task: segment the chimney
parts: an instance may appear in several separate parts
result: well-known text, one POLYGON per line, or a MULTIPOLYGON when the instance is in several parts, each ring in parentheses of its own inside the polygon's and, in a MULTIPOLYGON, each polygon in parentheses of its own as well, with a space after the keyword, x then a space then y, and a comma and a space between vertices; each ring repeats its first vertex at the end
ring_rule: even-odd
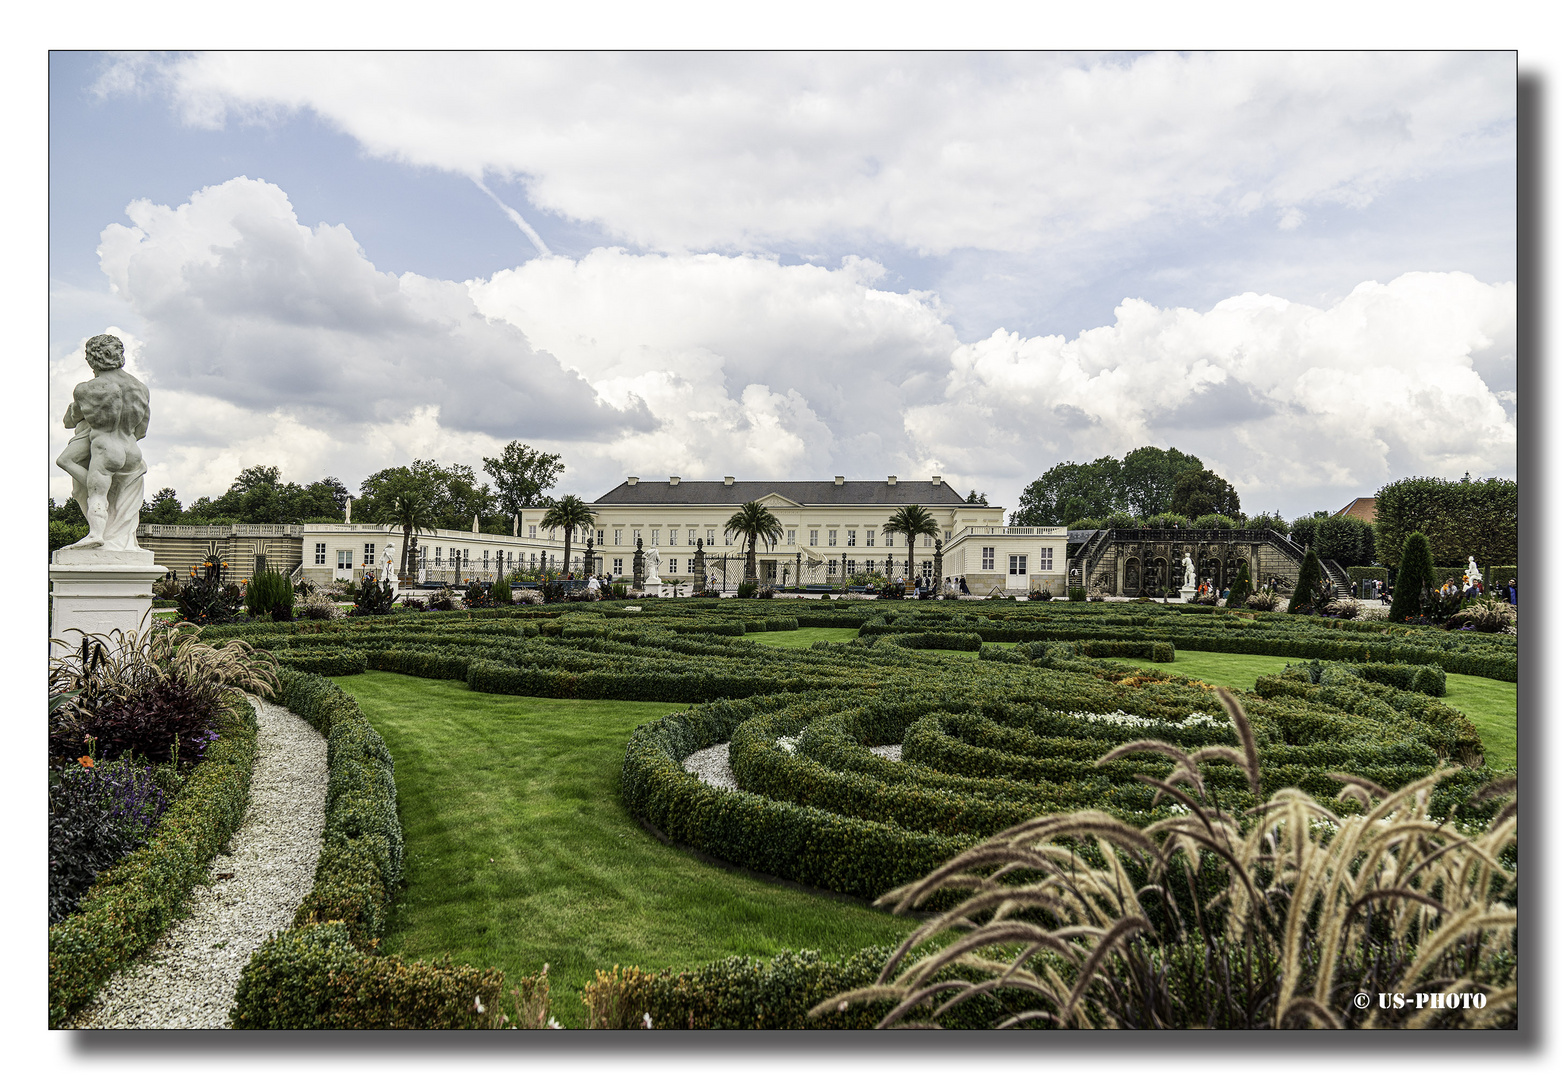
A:
POLYGON ((669 486, 677 486, 680 482, 680 476, 669 476, 669 486))
POLYGON ((722 479, 725 486, 733 486, 734 482, 734 476, 726 476, 722 479))
POLYGON ((639 482, 639 478, 635 476, 628 476, 626 482, 627 486, 635 486, 639 482))
POLYGON ((932 486, 940 486, 942 482, 942 478, 939 474, 932 477, 932 486))
POLYGON ((835 486, 842 486, 845 481, 844 477, 840 475, 834 477, 834 482, 835 486))
POLYGON ((897 477, 894 475, 889 475, 887 481, 889 486, 895 486, 897 483, 897 477))

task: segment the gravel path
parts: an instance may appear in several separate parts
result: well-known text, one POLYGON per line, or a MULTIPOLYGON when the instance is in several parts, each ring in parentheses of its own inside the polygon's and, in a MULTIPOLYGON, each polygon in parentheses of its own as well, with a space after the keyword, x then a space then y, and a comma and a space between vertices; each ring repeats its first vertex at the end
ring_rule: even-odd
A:
MULTIPOLYGON (((693 753, 681 762, 686 771, 695 774, 703 783, 722 789, 737 790, 737 784, 729 763, 729 742, 723 742, 693 753)), ((890 761, 901 761, 902 744, 890 744, 881 746, 866 747, 870 752, 890 761)), ((792 753, 797 740, 781 736, 778 743, 792 753)))
POLYGON ((326 741, 303 720, 280 706, 258 702, 258 750, 247 811, 227 850, 213 858, 211 882, 194 887, 188 916, 169 928, 138 962, 116 974, 74 1019, 78 1028, 202 1029, 226 1027, 240 973, 251 955, 271 932, 289 927, 297 906, 312 885, 319 854, 327 783, 326 741))

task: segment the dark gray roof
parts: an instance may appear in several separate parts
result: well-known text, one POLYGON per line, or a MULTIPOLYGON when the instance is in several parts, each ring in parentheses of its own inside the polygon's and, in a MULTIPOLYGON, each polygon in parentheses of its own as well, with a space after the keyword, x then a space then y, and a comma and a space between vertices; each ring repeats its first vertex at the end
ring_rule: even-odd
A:
POLYGON ((882 481, 846 481, 840 486, 831 481, 735 481, 731 486, 719 481, 682 481, 675 486, 663 481, 641 481, 635 485, 623 483, 596 500, 595 505, 655 504, 660 505, 728 505, 757 500, 774 493, 804 505, 865 504, 900 506, 915 503, 924 506, 945 506, 965 504, 964 498, 945 482, 936 485, 927 480, 901 480, 895 485, 882 481))

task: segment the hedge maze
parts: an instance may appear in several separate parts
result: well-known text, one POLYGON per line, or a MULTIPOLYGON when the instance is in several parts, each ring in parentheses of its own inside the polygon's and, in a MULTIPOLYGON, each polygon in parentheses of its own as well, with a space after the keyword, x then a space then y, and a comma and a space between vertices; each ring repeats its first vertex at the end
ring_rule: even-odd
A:
MULTIPOLYGON (((1515 637, 1171 605, 1012 604, 910 605, 900 611, 862 602, 688 601, 644 602, 641 613, 608 603, 401 615, 320 623, 255 623, 211 632, 213 638, 242 636, 300 671, 331 675, 377 670, 461 681, 482 692, 564 698, 684 701, 693 707, 637 729, 624 758, 620 795, 635 815, 673 839, 741 867, 867 899, 928 873, 950 856, 1001 829, 1045 813, 1096 807, 1135 824, 1174 812, 1138 775, 1163 775, 1168 760, 1144 753, 1099 764, 1108 751, 1136 738, 1192 747, 1235 743, 1235 734, 1207 684, 1144 665, 1192 649, 1297 658, 1241 698, 1257 733, 1264 794, 1295 786, 1332 806, 1346 772, 1393 790, 1447 762, 1461 768, 1441 783, 1432 811, 1481 826, 1495 809, 1468 801, 1491 778, 1473 725, 1440 699, 1447 671, 1516 680, 1515 637), (744 639, 745 633, 823 626, 858 628, 857 639, 788 651, 744 639), (737 791, 710 786, 683 766, 690 753, 726 742, 737 791), (900 745, 900 761, 868 749, 900 745), (978 654, 959 663, 937 650, 978 654)), ((1220 804, 1239 813, 1254 802, 1240 768, 1209 763, 1206 782, 1220 804)))

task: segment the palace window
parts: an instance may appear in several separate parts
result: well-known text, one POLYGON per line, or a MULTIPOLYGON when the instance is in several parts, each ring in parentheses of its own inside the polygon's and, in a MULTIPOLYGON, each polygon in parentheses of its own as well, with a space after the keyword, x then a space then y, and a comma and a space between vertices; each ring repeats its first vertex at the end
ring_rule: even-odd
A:
POLYGON ((923 539, 923 546, 928 547, 932 546, 933 542, 933 538, 927 535, 925 535, 923 539))
POLYGON ((619 558, 615 558, 612 563, 613 573, 616 576, 620 576, 623 572, 623 559, 619 558))
POLYGON ((795 545, 796 541, 796 530, 787 530, 786 539, 786 543, 789 547, 795 545))
POLYGON ((375 558, 375 550, 376 544, 367 542, 364 546, 364 565, 373 567, 375 558))
POLYGON ((687 546, 694 547, 698 541, 697 530, 692 528, 687 528, 687 546))
POLYGON ((651 546, 656 548, 660 546, 660 529, 654 527, 651 531, 651 546))
POLYGON ((435 562, 438 566, 441 563, 442 559, 443 548, 438 545, 435 549, 435 562))
POLYGON ((490 553, 488 549, 483 549, 481 552, 481 565, 483 569, 487 571, 489 569, 490 557, 490 553))
POLYGON ((836 575, 838 571, 837 568, 838 563, 837 559, 833 558, 828 560, 828 575, 836 575))
POLYGON ((537 539, 537 525, 528 525, 528 535, 529 539, 537 539))
POLYGON ((809 545, 813 547, 817 546, 819 542, 818 538, 819 534, 818 530, 813 529, 809 531, 809 545))
POLYGON ((641 540, 641 530, 636 528, 631 529, 632 535, 632 544, 635 545, 641 540))
POLYGON ((314 561, 315 565, 325 565, 327 561, 327 545, 324 543, 316 543, 314 546, 314 561))
POLYGON ((596 546, 601 548, 604 544, 605 538, 605 530, 601 529, 597 529, 595 534, 596 546))
POLYGON ((845 571, 848 575, 852 575, 856 573, 856 561, 852 559, 848 559, 845 563, 845 571))
POLYGON ((421 545, 419 549, 419 562, 422 564, 427 562, 428 558, 428 547, 421 545))
POLYGON ((1015 576, 1026 575, 1027 571, 1027 561, 1025 555, 1014 555, 1009 555, 1009 574, 1015 576))
POLYGON ((874 529, 871 529, 866 531, 866 546, 868 547, 875 546, 876 538, 876 533, 874 529))
POLYGON ((856 530, 850 528, 847 532, 847 539, 846 546, 856 546, 856 530))
POLYGON ((991 547, 983 547, 981 550, 981 569, 994 571, 995 553, 995 548, 991 547))
POLYGON ((615 529, 613 533, 615 546, 622 546, 622 536, 623 530, 619 529, 615 529))
POLYGON ((827 546, 830 547, 837 547, 837 529, 830 529, 826 531, 828 535, 827 546))
POLYGON ((353 554, 351 549, 341 549, 336 551, 337 563, 337 569, 342 570, 351 570, 353 565, 353 554))
POLYGON ((1041 571, 1052 571, 1053 567, 1053 546, 1049 547, 1042 547, 1041 552, 1040 567, 1041 571))
POLYGON ((715 543, 715 529, 710 528, 706 530, 706 545, 711 546, 715 543))
POLYGON ((462 551, 462 565, 465 567, 470 564, 470 549, 465 547, 462 551))
POLYGON ((894 542, 893 537, 894 534, 890 531, 885 531, 883 534, 883 546, 892 547, 894 542))

